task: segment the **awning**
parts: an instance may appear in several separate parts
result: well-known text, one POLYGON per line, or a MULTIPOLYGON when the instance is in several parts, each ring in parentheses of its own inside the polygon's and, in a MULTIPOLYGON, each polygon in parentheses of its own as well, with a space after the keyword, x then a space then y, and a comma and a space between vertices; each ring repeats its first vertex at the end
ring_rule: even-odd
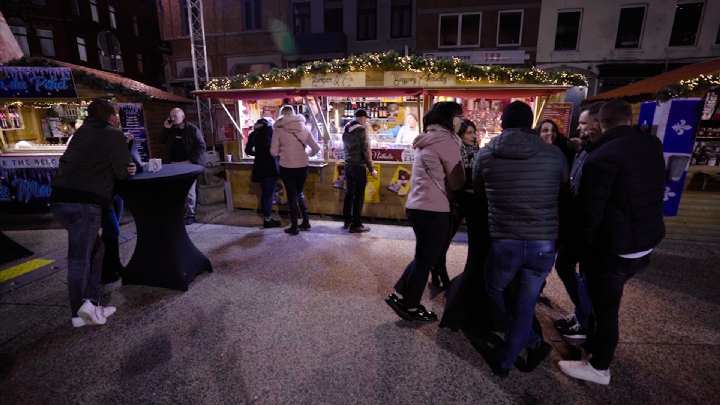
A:
POLYGON ((438 88, 404 87, 397 87, 393 88, 385 87, 339 88, 277 88, 255 89, 207 90, 192 92, 202 98, 243 100, 278 99, 289 97, 319 96, 334 97, 389 97, 426 95, 477 98, 504 98, 546 96, 567 90, 570 86, 525 85, 521 86, 507 85, 497 86, 478 86, 438 88))
POLYGON ((132 79, 116 74, 75 64, 49 59, 54 64, 58 66, 68 67, 74 71, 81 71, 99 78, 108 82, 120 85, 128 89, 142 93, 151 98, 166 101, 182 103, 192 103, 191 99, 173 94, 132 79))
POLYGON ((649 98, 654 98, 656 93, 668 86, 674 85, 683 80, 692 79, 702 74, 711 74, 720 72, 720 58, 705 62, 688 65, 624 86, 605 92, 601 93, 589 98, 589 100, 604 100, 616 98, 625 98, 646 96, 649 98))
POLYGON ((430 88, 424 90, 424 94, 435 96, 441 96, 465 98, 481 98, 496 99, 519 98, 523 98, 541 96, 548 96, 568 90, 569 86, 562 86, 550 87, 546 86, 536 87, 528 87, 524 86, 512 87, 505 87, 489 86, 481 88, 430 88))

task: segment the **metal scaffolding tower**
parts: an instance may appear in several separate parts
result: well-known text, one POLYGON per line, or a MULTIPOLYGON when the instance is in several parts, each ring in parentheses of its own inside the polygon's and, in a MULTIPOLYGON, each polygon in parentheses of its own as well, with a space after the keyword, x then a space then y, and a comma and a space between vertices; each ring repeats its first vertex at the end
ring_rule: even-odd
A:
MULTIPOLYGON (((194 78, 194 86, 195 90, 201 90, 205 84, 209 81, 209 76, 205 35, 205 31, 202 0, 185 0, 187 9, 188 22, 194 78)), ((195 97, 196 101, 199 128, 211 145, 214 152, 215 148, 215 129, 213 124, 212 103, 210 99, 206 101, 202 101, 199 97, 195 97)))

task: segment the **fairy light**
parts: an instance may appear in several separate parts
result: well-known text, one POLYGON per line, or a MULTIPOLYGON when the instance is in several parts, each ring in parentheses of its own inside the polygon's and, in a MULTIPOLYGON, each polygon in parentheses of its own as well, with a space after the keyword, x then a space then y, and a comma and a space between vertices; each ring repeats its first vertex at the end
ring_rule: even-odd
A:
POLYGON ((543 84, 585 86, 588 80, 582 75, 577 73, 561 72, 549 72, 533 67, 529 69, 520 69, 497 65, 475 66, 455 57, 448 59, 430 59, 417 56, 401 56, 393 51, 386 53, 373 53, 361 55, 354 55, 344 59, 335 59, 327 61, 314 61, 292 68, 280 69, 276 68, 264 73, 250 73, 233 77, 212 79, 206 86, 206 90, 229 90, 235 88, 262 88, 298 82, 303 75, 314 74, 381 71, 405 71, 426 74, 453 74, 462 82, 469 84, 490 83, 507 83, 520 82, 528 84, 543 84))

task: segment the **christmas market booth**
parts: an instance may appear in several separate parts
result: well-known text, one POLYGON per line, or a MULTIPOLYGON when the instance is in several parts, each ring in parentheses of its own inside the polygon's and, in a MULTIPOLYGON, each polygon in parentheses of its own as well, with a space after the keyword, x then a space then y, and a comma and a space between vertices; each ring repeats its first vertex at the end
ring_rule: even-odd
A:
POLYGON ((594 96, 591 100, 606 100, 614 98, 622 98, 633 104, 637 125, 644 126, 663 141, 668 173, 666 188, 666 216, 677 216, 682 193, 697 178, 697 184, 694 188, 704 191, 714 184, 716 191, 720 191, 720 118, 718 98, 720 94, 720 58, 705 62, 689 65, 594 96))
POLYGON ((151 157, 163 157, 164 151, 159 143, 163 122, 172 107, 191 104, 190 100, 118 75, 85 67, 47 59, 25 59, 0 67, 0 206, 7 208, 34 209, 46 207, 51 190, 50 184, 71 136, 87 116, 86 109, 91 100, 97 98, 109 99, 117 103, 123 132, 134 137, 135 146, 142 161, 146 161, 151 157))
MULTIPOLYGON (((294 105, 297 112, 305 115, 309 131, 321 147, 321 152, 311 158, 310 173, 304 190, 310 212, 317 214, 340 215, 342 211, 344 180, 342 131, 345 125, 351 121, 356 110, 363 109, 369 114, 368 130, 377 177, 368 177, 365 200, 364 215, 372 218, 405 219, 404 205, 409 188, 413 156, 412 140, 422 131, 422 117, 437 101, 457 101, 463 105, 466 117, 477 125, 479 143, 483 145, 501 132, 500 117, 505 106, 515 100, 525 101, 533 107, 537 122, 549 108, 571 86, 585 86, 585 77, 576 74, 561 72, 547 72, 537 69, 518 69, 501 66, 475 66, 457 59, 435 59, 387 54, 369 54, 329 61, 318 61, 296 67, 211 80, 205 90, 194 93, 218 103, 235 129, 235 139, 224 142, 228 205, 232 208, 255 209, 259 206, 257 186, 251 183, 250 172, 253 160, 244 153, 244 146, 253 125, 259 118, 276 119, 281 105, 287 103, 294 105)), ((569 122, 571 111, 567 111, 565 120, 569 122)))

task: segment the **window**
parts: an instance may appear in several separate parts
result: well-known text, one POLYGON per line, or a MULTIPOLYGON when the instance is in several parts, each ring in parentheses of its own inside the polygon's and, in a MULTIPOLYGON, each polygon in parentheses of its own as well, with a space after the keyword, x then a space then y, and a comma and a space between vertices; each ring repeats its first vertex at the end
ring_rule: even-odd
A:
POLYGON ((441 14, 439 17, 439 47, 477 46, 480 44, 480 31, 481 13, 469 13, 465 14, 441 14))
POLYGON ((115 8, 115 7, 111 5, 107 7, 109 12, 110 25, 113 29, 117 29, 116 13, 115 8))
POLYGON ((94 22, 99 22, 99 15, 98 11, 97 0, 89 0, 89 2, 91 13, 91 17, 94 22))
POLYGON ((138 20, 137 16, 133 16, 132 18, 133 32, 135 36, 140 36, 140 34, 138 20))
POLYGON ((97 44, 98 48, 98 53, 102 69, 119 72, 123 72, 124 68, 120 46, 119 42, 115 36, 109 31, 103 31, 98 34, 97 44))
POLYGON ((189 23, 188 5, 187 0, 180 0, 180 7, 181 19, 180 23, 181 27, 181 35, 186 36, 190 34, 189 23))
POLYGON ((324 32, 343 32, 343 15, 342 0, 325 0, 324 19, 324 32))
POLYGON ((25 56, 30 56, 30 52, 27 32, 27 28, 24 26, 15 25, 11 25, 10 29, 14 36, 20 48, 25 56))
POLYGON ((669 46, 693 46, 696 44, 697 34, 701 20, 703 5, 700 1, 695 3, 683 3, 676 6, 669 46))
POLYGON ((293 30, 294 34, 307 33, 311 32, 311 25, 310 2, 295 2, 292 4, 293 14, 293 30))
POLYGON ((75 16, 80 16, 79 0, 71 0, 71 2, 72 14, 75 16))
POLYGON ((79 58, 82 61, 86 62, 88 61, 87 52, 86 42, 84 38, 78 37, 76 37, 77 46, 79 58))
POLYGON ((393 0, 391 4, 391 38, 402 38, 411 36, 412 28, 412 4, 410 0, 393 0))
POLYGON ((633 7, 625 7, 621 8, 617 34, 615 48, 639 48, 643 30, 646 7, 644 6, 635 6, 633 7))
POLYGON ((508 10, 506 11, 499 11, 498 17, 497 46, 518 46, 521 44, 522 30, 524 11, 522 10, 508 10))
POLYGON ((46 56, 51 57, 55 56, 54 39, 53 30, 37 29, 36 33, 40 42, 41 50, 42 55, 46 56))
POLYGON ((138 72, 143 73, 143 67, 144 69, 143 62, 143 55, 139 53, 137 55, 137 66, 138 72))
POLYGON ((261 0, 243 0, 243 5, 244 27, 245 30, 258 30, 262 28, 261 0))
POLYGON ((555 43, 555 50, 576 50, 579 36, 582 14, 582 10, 574 10, 570 11, 562 11, 558 12, 556 32, 555 43))
POLYGON ((366 0, 364 1, 358 1, 357 6, 357 41, 368 40, 377 40, 377 1, 366 0))

